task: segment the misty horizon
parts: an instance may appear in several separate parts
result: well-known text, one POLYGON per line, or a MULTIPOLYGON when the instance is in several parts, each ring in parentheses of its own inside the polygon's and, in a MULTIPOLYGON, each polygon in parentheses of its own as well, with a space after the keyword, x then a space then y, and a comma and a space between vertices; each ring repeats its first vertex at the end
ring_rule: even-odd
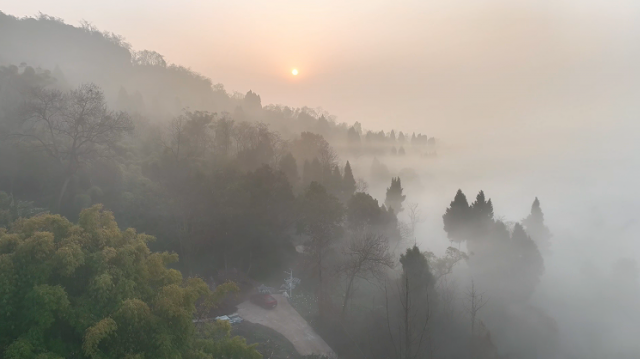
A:
POLYGON ((263 358, 428 359, 627 359, 640 357, 640 266, 639 107, 640 79, 640 3, 631 0, 411 1, 396 5, 382 1, 258 2, 113 0, 109 3, 10 1, 0 6, 0 287, 0 332, 0 358, 83 358, 104 357, 263 358), (233 315, 244 316, 244 322, 215 322, 233 315))

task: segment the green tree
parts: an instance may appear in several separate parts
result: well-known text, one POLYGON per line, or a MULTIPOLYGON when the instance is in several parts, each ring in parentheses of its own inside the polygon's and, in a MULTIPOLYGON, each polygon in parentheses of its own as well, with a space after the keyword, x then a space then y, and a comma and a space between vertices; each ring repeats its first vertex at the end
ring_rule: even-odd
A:
POLYGON ((389 208, 393 209, 394 213, 399 214, 403 209, 402 204, 407 196, 403 194, 403 189, 401 184, 401 180, 398 176, 394 178, 392 178, 391 185, 386 192, 385 205, 389 208))
POLYGON ((177 261, 177 255, 166 253, 151 253, 147 245, 154 238, 131 229, 121 231, 110 212, 102 211, 101 206, 97 205, 81 212, 78 225, 74 225, 59 215, 45 215, 14 221, 10 230, 0 232, 0 350, 6 359, 32 358, 261 358, 260 354, 240 338, 230 338, 228 326, 216 322, 209 330, 219 334, 214 337, 202 337, 192 322, 198 304, 205 306, 214 305, 226 293, 237 288, 231 283, 220 285, 213 294, 201 279, 195 278, 184 280, 177 270, 167 268, 168 264, 177 261))

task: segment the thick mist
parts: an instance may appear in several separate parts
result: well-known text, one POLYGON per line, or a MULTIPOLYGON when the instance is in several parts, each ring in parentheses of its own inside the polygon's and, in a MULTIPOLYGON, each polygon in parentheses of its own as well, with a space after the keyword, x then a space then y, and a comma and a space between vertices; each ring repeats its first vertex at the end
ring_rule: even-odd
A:
MULTIPOLYGON (((114 2, 92 6, 69 0, 56 4, 37 1, 13 2, 0 10, 0 83, 0 150, 0 191, 11 195, 10 205, 23 202, 81 222, 80 211, 102 202, 120 224, 159 237, 150 250, 179 252, 181 261, 174 265, 186 277, 219 278, 240 267, 240 283, 278 285, 284 269, 300 270, 305 285, 299 290, 313 305, 294 303, 332 347, 346 358, 394 357, 384 327, 401 321, 388 313, 405 305, 387 293, 411 272, 402 262, 415 243, 422 252, 432 252, 430 265, 447 256, 449 246, 464 252, 449 272, 421 288, 416 301, 437 297, 429 324, 431 352, 416 357, 466 358, 469 338, 476 340, 475 321, 469 331, 469 292, 472 281, 486 303, 476 314, 484 342, 493 351, 478 358, 623 359, 640 357, 640 245, 637 239, 640 228, 640 145, 637 140, 638 122, 640 6, 632 1, 496 1, 410 2, 397 5, 375 2, 301 4, 297 2, 151 4, 145 1, 114 2), (14 138, 34 135, 22 131, 22 104, 29 98, 17 79, 46 78, 41 82, 71 97, 83 83, 93 82, 104 92, 99 105, 131 115, 132 130, 101 148, 114 147, 108 160, 95 155, 67 174, 60 164, 72 161, 60 155, 53 160, 14 138), (471 205, 480 190, 492 203, 492 222, 502 222, 510 240, 538 197, 551 238, 550 248, 540 251, 543 274, 528 276, 526 258, 512 249, 486 254, 495 234, 472 234, 488 241, 479 243, 445 230, 442 218, 460 188, 471 205), (344 263, 360 230, 378 227, 385 236, 398 238, 378 260, 388 267, 358 273, 344 263), (389 220, 387 198, 392 177, 401 177, 405 200, 396 222, 389 220), (518 272, 523 277, 492 277, 492 264, 506 257, 513 261, 498 270, 518 272), (405 234, 412 203, 421 211, 414 233, 405 234), (367 192, 372 198, 362 196, 363 215, 351 199, 354 192, 367 192), (356 182, 346 191, 340 183, 347 177, 347 160, 356 182), (62 18, 17 19, 9 16, 34 15, 38 11, 62 18), (336 243, 326 246, 308 241, 316 236, 333 237, 336 243), (329 235, 313 226, 324 219, 333 226, 329 235), (357 215, 376 217, 377 223, 360 226, 357 215), (326 205, 328 212, 313 211, 314 200, 326 205), (343 287, 357 277, 353 294, 343 287), (295 79, 288 74, 294 66, 301 72, 295 79), (74 28, 82 18, 91 22, 74 28), (338 214, 344 206, 344 224, 338 214)), ((417 310, 415 316, 430 315, 430 307, 417 310)))
MULTIPOLYGON (((420 179, 405 184, 408 201, 418 203, 425 221, 418 226, 418 243, 424 248, 441 253, 451 244, 442 228, 443 211, 460 187, 470 198, 481 190, 493 200, 496 217, 516 223, 527 216, 533 198, 538 197, 542 203, 546 222, 553 234, 550 252, 543 254, 545 271, 535 292, 528 303, 538 308, 555 320, 563 358, 635 357, 640 353, 635 337, 640 329, 639 322, 640 312, 634 304, 637 300, 640 288, 637 263, 640 246, 637 241, 640 192, 636 186, 640 161, 635 154, 638 146, 621 125, 613 141, 604 133, 600 136, 587 136, 578 129, 560 145, 541 139, 535 150, 510 141, 472 145, 447 142, 439 148, 437 158, 385 161, 394 176, 406 168, 413 168, 420 179)), ((498 347, 506 348, 536 341, 535 336, 546 330, 540 326, 531 332, 514 330, 511 337, 493 333, 498 347)), ((464 290, 474 275, 465 268, 458 268, 454 276, 460 286, 457 300, 464 300, 464 290)), ((369 170, 371 159, 360 159, 361 167, 355 167, 360 174, 369 170)), ((370 191, 378 198, 384 198, 385 187, 373 185, 370 191)), ((521 320, 535 327, 531 319, 523 314, 521 320)), ((513 311, 525 311, 520 306, 513 311)), ((399 217, 408 221, 406 214, 399 217)), ((487 294, 490 307, 491 293, 487 294)))
POLYGON ((233 3, 191 1, 186 3, 162 2, 154 5, 154 13, 146 11, 148 1, 115 1, 87 6, 76 0, 53 3, 35 0, 4 3, 3 11, 18 16, 33 16, 40 12, 60 17, 74 25, 85 19, 101 29, 123 35, 137 50, 150 49, 163 54, 169 63, 185 65, 234 91, 246 92, 251 89, 262 95, 264 103, 286 104, 290 106, 321 106, 348 123, 359 121, 373 128, 388 128, 389 121, 408 130, 468 139, 482 137, 500 130, 525 131, 532 137, 519 135, 521 139, 559 133, 565 138, 578 128, 599 132, 598 128, 609 122, 635 122, 628 118, 638 86, 637 61, 640 55, 637 41, 639 5, 631 0, 550 1, 460 0, 446 2, 414 1, 392 4, 379 1, 326 1, 300 6, 295 1, 283 0, 270 2, 238 1, 233 3), (299 78, 292 78, 289 73, 294 66, 300 70, 299 78))

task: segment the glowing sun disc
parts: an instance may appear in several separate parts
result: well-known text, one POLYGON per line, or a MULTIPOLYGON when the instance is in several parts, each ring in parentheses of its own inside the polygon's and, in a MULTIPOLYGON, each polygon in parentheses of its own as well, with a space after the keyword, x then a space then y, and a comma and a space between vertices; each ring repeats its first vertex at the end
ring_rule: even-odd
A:
POLYGON ((294 69, 291 71, 292 75, 297 76, 298 74, 298 70, 296 69, 294 69))

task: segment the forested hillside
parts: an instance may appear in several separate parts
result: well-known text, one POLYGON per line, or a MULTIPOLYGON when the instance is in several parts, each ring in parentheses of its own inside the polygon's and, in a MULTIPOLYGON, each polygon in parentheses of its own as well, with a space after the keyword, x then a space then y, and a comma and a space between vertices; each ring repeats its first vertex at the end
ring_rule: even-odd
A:
POLYGON ((60 19, 42 14, 35 18, 19 19, 0 12, 0 65, 29 66, 47 71, 57 80, 55 86, 67 90, 88 82, 94 83, 103 89, 106 101, 115 109, 136 113, 149 118, 154 122, 166 121, 183 113, 185 109, 193 111, 208 111, 223 117, 241 121, 263 122, 284 138, 291 139, 305 131, 320 134, 335 147, 352 146, 354 152, 378 154, 404 152, 413 149, 420 153, 426 153, 426 144, 435 145, 435 139, 422 134, 406 133, 397 130, 389 132, 365 130, 358 121, 352 126, 345 123, 336 123, 335 117, 321 109, 307 108, 292 108, 287 106, 262 104, 259 95, 249 90, 246 94, 227 92, 222 84, 215 84, 209 79, 183 66, 168 63, 161 54, 151 50, 135 50, 122 36, 99 30, 86 21, 80 28, 66 24, 60 19))
POLYGON ((228 326, 196 327, 190 321, 204 307, 219 304, 222 294, 238 288, 223 281, 231 277, 279 286, 285 270, 293 269, 303 282, 290 301, 342 358, 454 358, 495 359, 504 357, 490 334, 497 331, 504 338, 513 331, 530 335, 526 345, 514 346, 518 358, 554 357, 557 341, 553 319, 532 307, 516 314, 508 309, 528 303, 545 269, 539 248, 549 250, 551 236, 537 198, 523 226, 494 216, 492 203, 481 190, 471 205, 461 190, 440 214, 451 245, 442 255, 418 246, 416 227, 421 221, 420 210, 403 191, 403 179, 388 171, 383 158, 414 157, 418 166, 436 153, 435 138, 401 131, 366 131, 359 122, 348 126, 320 110, 262 104, 258 93, 230 94, 222 87, 184 67, 169 64, 154 51, 135 51, 118 35, 100 32, 88 24, 76 28, 49 16, 19 19, 0 13, 0 288, 0 358, 252 358, 260 355, 240 338, 231 338, 228 326), (460 300, 450 276, 459 265, 467 265, 473 279, 460 300), (368 193, 367 181, 383 182, 387 195, 379 200, 368 193), (353 170, 353 159, 372 159, 371 174, 353 170), (485 305, 490 314, 485 324, 479 313, 485 305), (219 289, 212 293, 204 282, 219 289))

